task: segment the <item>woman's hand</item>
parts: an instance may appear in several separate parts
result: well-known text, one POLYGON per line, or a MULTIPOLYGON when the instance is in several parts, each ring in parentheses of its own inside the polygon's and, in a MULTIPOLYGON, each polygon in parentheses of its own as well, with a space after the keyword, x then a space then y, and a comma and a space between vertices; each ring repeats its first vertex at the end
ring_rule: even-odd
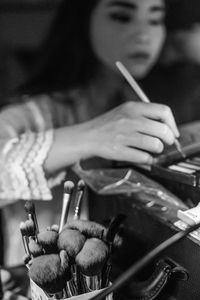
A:
POLYGON ((172 145, 176 138, 180 136, 171 110, 168 106, 153 103, 127 102, 118 107, 90 121, 85 124, 87 129, 88 153, 92 156, 99 156, 107 159, 127 161, 142 164, 150 164, 152 161, 152 154, 157 154, 162 152, 165 144, 172 145))
POLYGON ((46 170, 52 172, 68 166, 80 160, 89 158, 94 156, 98 156, 107 159, 122 161, 126 161, 139 164, 152 164, 152 154, 157 154, 162 152, 165 144, 170 145, 174 143, 175 139, 179 134, 172 112, 168 106, 153 103, 127 102, 96 118, 84 123, 66 127, 55 130, 55 140, 46 162, 46 170))

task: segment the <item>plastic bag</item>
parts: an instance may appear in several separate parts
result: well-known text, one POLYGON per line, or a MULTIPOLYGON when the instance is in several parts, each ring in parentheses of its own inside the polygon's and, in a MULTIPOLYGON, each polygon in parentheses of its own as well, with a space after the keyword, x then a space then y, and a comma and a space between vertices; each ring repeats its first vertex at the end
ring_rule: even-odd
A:
POLYGON ((186 209, 187 207, 181 200, 170 192, 160 184, 137 171, 133 168, 101 168, 96 169, 84 170, 81 166, 79 162, 73 168, 77 175, 82 178, 91 189, 97 193, 103 195, 132 194, 136 194, 142 203, 151 203, 153 200, 155 205, 155 203, 169 207, 174 207, 178 209, 186 209))

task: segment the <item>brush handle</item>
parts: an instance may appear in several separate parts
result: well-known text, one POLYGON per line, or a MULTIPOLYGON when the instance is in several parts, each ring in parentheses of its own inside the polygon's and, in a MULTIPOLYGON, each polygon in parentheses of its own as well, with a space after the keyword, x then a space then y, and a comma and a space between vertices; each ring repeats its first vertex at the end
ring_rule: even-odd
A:
POLYGON ((73 219, 76 220, 80 218, 80 212, 82 199, 84 191, 82 190, 81 190, 77 192, 77 198, 75 210, 73 219))
POLYGON ((83 275, 84 281, 87 287, 89 293, 90 292, 96 290, 102 289, 101 288, 102 283, 102 279, 101 272, 100 274, 93 276, 89 276, 83 275))
POLYGON ((64 194, 62 208, 61 217, 59 227, 59 233, 61 232, 66 221, 66 216, 67 216, 69 211, 70 201, 71 195, 69 194, 64 194))

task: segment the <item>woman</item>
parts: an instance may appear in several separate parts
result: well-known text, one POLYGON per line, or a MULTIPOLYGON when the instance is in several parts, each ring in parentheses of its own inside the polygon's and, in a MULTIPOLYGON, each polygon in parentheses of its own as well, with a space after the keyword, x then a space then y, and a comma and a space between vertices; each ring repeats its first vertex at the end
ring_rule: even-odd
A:
MULTIPOLYGON (((1 142, 1 176, 0 180, 1 198, 7 203, 22 199, 36 199, 48 200, 53 198, 51 187, 60 183, 63 178, 63 170, 78 161, 97 156, 109 160, 121 160, 136 163, 151 164, 153 154, 162 152, 165 144, 172 145, 179 134, 172 112, 169 107, 153 103, 147 104, 131 101, 136 99, 131 90, 115 67, 115 61, 120 60, 125 64, 136 79, 141 79, 147 74, 156 62, 160 53, 165 37, 165 29, 164 25, 165 7, 162 0, 107 0, 93 1, 69 0, 63 2, 58 12, 58 16, 47 40, 39 74, 23 91, 26 95, 21 103, 6 107, 0 114, 1 142)), ((6 263, 17 263, 18 257, 8 250, 15 248, 15 253, 22 255, 16 246, 21 243, 19 234, 14 236, 14 232, 18 231, 18 224, 22 220, 23 202, 19 202, 4 208, 5 220, 5 230, 11 234, 6 234, 6 263)), ((48 213, 45 202, 37 203, 39 224, 47 225, 58 222, 60 208, 58 195, 55 200, 48 204, 48 213)))

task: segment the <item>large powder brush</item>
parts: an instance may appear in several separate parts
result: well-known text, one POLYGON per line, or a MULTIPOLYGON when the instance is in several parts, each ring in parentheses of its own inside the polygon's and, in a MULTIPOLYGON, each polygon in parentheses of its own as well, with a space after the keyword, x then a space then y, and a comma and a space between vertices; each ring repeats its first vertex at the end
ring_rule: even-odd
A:
POLYGON ((75 260, 82 273, 87 276, 94 276, 100 273, 108 257, 109 253, 109 248, 102 240, 95 238, 89 238, 91 239, 87 239, 81 251, 77 255, 75 260))
POLYGON ((64 228, 62 229, 73 229, 78 230, 87 237, 90 238, 94 237, 95 238, 102 239, 104 232, 106 229, 104 226, 95 222, 86 220, 74 220, 65 224, 64 228))
POLYGON ((60 250, 64 249, 67 253, 70 258, 70 260, 73 264, 76 256, 81 250, 84 244, 86 239, 84 235, 80 232, 76 230, 72 229, 64 229, 66 230, 62 230, 62 231, 59 235, 57 242, 58 249, 60 250))
POLYGON ((68 256, 64 255, 64 259, 62 253, 61 256, 57 254, 48 254, 50 255, 45 255, 39 256, 33 259, 29 271, 29 275, 32 280, 47 293, 49 294, 53 294, 58 293, 63 290, 66 286, 66 281, 70 279, 71 278, 70 273, 70 267, 68 263, 67 262, 67 257, 68 256))

